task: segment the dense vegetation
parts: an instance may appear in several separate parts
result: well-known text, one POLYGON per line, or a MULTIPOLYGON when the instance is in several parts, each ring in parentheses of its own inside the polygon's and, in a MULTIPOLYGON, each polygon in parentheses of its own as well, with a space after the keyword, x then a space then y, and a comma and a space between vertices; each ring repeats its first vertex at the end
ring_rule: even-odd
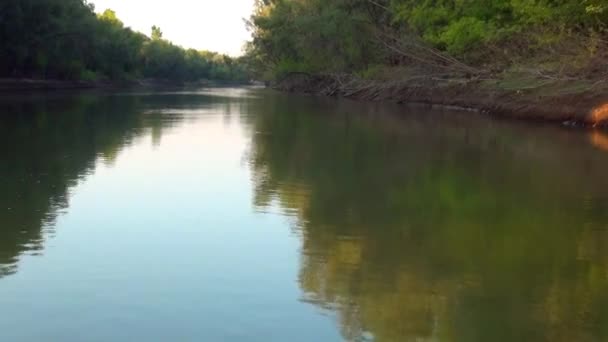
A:
POLYGON ((239 60, 215 53, 206 51, 186 50, 163 39, 161 30, 157 27, 152 27, 151 38, 134 31, 124 25, 110 9, 96 16, 93 6, 84 0, 3 0, 0 4, 0 65, 0 77, 29 77, 49 79, 92 80, 110 79, 115 80, 142 78, 162 79, 178 81, 197 81, 203 79, 237 81, 246 79, 244 69, 239 60))
POLYGON ((469 74, 502 71, 516 68, 520 70, 533 66, 533 72, 556 77, 579 75, 584 71, 589 75, 597 75, 598 66, 604 61, 607 54, 608 28, 608 4, 604 0, 356 0, 258 0, 255 11, 249 22, 254 38, 249 47, 249 58, 265 78, 273 78, 288 72, 341 72, 356 73, 365 77, 381 77, 388 67, 412 67, 469 74))

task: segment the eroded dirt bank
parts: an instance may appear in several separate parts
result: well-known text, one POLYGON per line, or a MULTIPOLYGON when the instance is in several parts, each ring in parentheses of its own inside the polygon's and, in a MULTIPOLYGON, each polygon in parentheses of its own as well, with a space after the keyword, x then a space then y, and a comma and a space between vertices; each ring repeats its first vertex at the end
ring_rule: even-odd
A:
POLYGON ((312 75, 300 73, 290 75, 272 86, 283 91, 351 98, 361 100, 394 102, 401 103, 416 103, 464 108, 486 113, 492 115, 508 117, 525 120, 561 122, 565 124, 597 126, 608 126, 608 89, 603 82, 590 83, 559 81, 536 82, 529 86, 519 84, 509 87, 509 80, 456 79, 441 79, 425 78, 401 81, 379 81, 365 80, 346 75, 312 75))

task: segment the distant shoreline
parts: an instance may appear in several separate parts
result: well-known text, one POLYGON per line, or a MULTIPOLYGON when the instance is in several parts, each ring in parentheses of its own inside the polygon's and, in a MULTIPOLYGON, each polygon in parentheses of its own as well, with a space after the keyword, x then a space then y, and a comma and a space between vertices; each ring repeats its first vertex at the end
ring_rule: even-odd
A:
POLYGON ((22 78, 0 78, 0 93, 45 90, 43 91, 64 90, 106 89, 123 89, 143 87, 146 88, 169 88, 199 86, 199 87, 214 86, 245 85, 252 84, 249 82, 236 82, 207 80, 198 82, 179 82, 164 80, 154 80, 150 79, 119 81, 81 81, 59 80, 49 80, 22 78))

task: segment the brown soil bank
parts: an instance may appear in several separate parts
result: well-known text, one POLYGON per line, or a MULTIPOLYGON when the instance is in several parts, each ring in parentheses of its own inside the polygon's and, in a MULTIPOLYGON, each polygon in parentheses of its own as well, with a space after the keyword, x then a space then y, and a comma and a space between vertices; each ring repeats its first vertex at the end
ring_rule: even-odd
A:
POLYGON ((419 103, 433 105, 450 106, 471 109, 493 115, 529 120, 558 122, 575 125, 580 124, 595 126, 608 126, 608 88, 603 81, 557 80, 535 78, 515 77, 496 79, 474 79, 436 78, 426 77, 395 81, 373 81, 346 75, 313 75, 299 73, 288 76, 275 84, 275 88, 285 91, 351 98, 362 100, 385 101, 404 103, 419 103))

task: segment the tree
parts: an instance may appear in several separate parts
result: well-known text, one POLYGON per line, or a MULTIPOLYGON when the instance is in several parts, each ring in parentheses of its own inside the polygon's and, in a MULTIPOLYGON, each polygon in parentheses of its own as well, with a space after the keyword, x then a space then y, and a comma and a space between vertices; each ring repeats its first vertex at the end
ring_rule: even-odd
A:
POLYGON ((159 27, 153 25, 150 38, 125 26, 113 10, 109 9, 98 15, 94 14, 93 7, 83 0, 2 0, 0 5, 0 77, 27 77, 94 80, 101 79, 128 79, 140 77, 162 78, 177 81, 191 81, 217 77, 227 81, 246 79, 245 70, 231 58, 217 59, 215 54, 211 55, 194 50, 189 52, 163 39, 163 33, 159 27), (213 69, 222 70, 214 73, 213 69))
POLYGON ((293 72, 366 74, 375 68, 398 66, 431 67, 469 72, 481 69, 484 65, 502 63, 498 66, 506 69, 519 58, 529 60, 533 56, 541 56, 555 64, 560 55, 595 54, 597 60, 587 59, 588 66, 603 58, 597 47, 600 43, 608 54, 608 47, 604 38, 608 23, 608 7, 605 0, 562 0, 548 1, 526 0, 469 0, 465 1, 441 0, 257 0, 254 12, 247 23, 253 37, 251 45, 247 48, 248 60, 258 67, 255 73, 272 78, 280 78, 285 74, 293 72))
POLYGON ((162 40, 163 36, 163 34, 160 28, 154 25, 151 30, 151 36, 152 40, 162 40))

